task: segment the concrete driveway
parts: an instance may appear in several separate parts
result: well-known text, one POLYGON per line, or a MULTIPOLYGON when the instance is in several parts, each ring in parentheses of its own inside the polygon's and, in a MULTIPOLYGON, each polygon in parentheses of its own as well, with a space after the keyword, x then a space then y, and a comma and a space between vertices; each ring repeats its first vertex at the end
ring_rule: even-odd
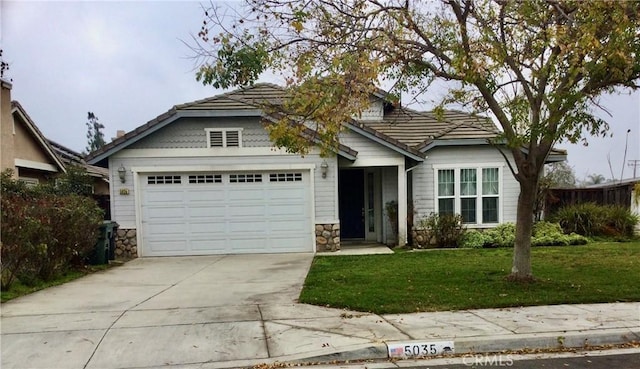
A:
MULTIPOLYGON (((137 259, 118 267, 2 304, 1 328, 2 332, 2 368, 126 368, 259 359, 288 354, 285 347, 269 347, 264 321, 298 317, 322 315, 321 308, 295 304, 312 260, 313 254, 283 254, 279 255, 242 255, 137 259)), ((279 328, 274 326, 269 334, 279 334, 279 328)))

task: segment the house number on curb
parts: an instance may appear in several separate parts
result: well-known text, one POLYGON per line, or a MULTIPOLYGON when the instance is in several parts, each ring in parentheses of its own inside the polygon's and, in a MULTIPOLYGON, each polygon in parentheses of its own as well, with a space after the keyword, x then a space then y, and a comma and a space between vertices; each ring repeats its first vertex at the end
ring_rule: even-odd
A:
POLYGON ((454 341, 439 341, 437 342, 415 342, 393 343, 387 344, 389 357, 392 358, 404 358, 402 359, 449 354, 454 354, 454 341))

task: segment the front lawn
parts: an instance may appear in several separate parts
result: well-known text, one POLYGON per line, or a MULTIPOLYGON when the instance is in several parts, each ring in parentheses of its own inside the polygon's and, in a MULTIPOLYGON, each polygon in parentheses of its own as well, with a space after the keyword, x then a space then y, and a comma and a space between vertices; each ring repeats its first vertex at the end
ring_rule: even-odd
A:
POLYGON ((640 242, 625 243, 596 243, 584 246, 536 247, 532 249, 533 269, 537 282, 528 284, 514 284, 505 280, 510 270, 512 259, 512 249, 459 249, 360 256, 316 256, 300 297, 300 302, 377 313, 404 313, 422 311, 452 310, 569 303, 590 303, 624 301, 640 301, 640 242))

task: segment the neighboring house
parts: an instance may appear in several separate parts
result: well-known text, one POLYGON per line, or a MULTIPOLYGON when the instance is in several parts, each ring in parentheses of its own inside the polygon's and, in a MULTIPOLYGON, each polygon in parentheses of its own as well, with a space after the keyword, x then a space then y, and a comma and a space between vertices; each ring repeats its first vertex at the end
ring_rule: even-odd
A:
POLYGON ((21 105, 16 101, 11 101, 11 83, 0 79, 1 88, 0 147, 1 162, 0 170, 12 169, 15 177, 28 184, 34 185, 52 178, 59 173, 66 171, 64 165, 51 146, 21 105))
MULTIPOLYGON (((303 157, 273 147, 264 126, 271 118, 260 110, 261 103, 279 101, 284 97, 282 88, 269 84, 257 84, 252 87, 177 106, 90 154, 87 162, 109 168, 111 188, 111 213, 120 226, 119 245, 129 244, 127 256, 195 255, 231 253, 309 252, 340 249, 340 243, 351 240, 406 243, 407 237, 407 204, 412 201, 418 219, 433 212, 462 214, 468 227, 492 227, 500 223, 515 221, 519 187, 498 149, 488 144, 487 139, 497 135, 496 127, 489 119, 458 112, 445 112, 444 120, 439 120, 431 113, 414 111, 389 103, 382 92, 373 96, 371 108, 356 121, 344 123, 347 129, 341 134, 339 150, 334 157, 322 158, 316 148, 303 157), (384 207, 393 201, 397 203, 398 235, 393 232, 384 207)), ((550 161, 565 160, 565 152, 554 151, 550 161)))
POLYGON ((66 167, 73 165, 84 168, 89 176, 93 179, 93 184, 92 193, 95 195, 109 195, 109 173, 108 169, 88 164, 86 162, 81 154, 49 139, 48 142, 58 156, 62 161, 66 167))

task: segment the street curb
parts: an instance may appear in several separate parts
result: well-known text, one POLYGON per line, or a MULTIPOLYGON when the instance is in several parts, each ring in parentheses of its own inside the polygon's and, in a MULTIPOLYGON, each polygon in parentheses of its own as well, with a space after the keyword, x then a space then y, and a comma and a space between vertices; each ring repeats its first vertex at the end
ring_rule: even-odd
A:
POLYGON ((621 344, 640 340, 640 335, 631 329, 610 329, 595 332, 591 331, 565 332, 553 332, 538 334, 531 334, 512 336, 502 336, 475 338, 471 337, 467 338, 462 338, 454 341, 456 354, 497 352, 504 351, 534 350, 549 349, 572 348, 582 348, 590 346, 609 345, 621 344))
POLYGON ((337 361, 342 362, 346 361, 365 360, 384 360, 388 359, 388 349, 386 343, 381 343, 377 344, 372 344, 368 346, 345 351, 340 351, 328 354, 326 354, 290 361, 288 362, 299 363, 307 363, 311 362, 316 363, 320 363, 337 361))
MULTIPOLYGON (((567 348, 585 348, 589 346, 611 345, 622 344, 640 340, 640 327, 627 329, 611 329, 595 331, 561 332, 554 332, 483 337, 469 337, 454 339, 454 351, 457 355, 461 354, 484 353, 510 351, 545 350, 567 348)), ((384 360, 389 359, 388 352, 388 344, 395 343, 403 343, 420 342, 415 340, 409 341, 393 341, 377 344, 367 347, 316 356, 302 358, 295 360, 280 360, 280 362, 299 363, 318 363, 369 360, 384 360)), ((449 339, 426 339, 421 342, 447 341, 449 339)))

